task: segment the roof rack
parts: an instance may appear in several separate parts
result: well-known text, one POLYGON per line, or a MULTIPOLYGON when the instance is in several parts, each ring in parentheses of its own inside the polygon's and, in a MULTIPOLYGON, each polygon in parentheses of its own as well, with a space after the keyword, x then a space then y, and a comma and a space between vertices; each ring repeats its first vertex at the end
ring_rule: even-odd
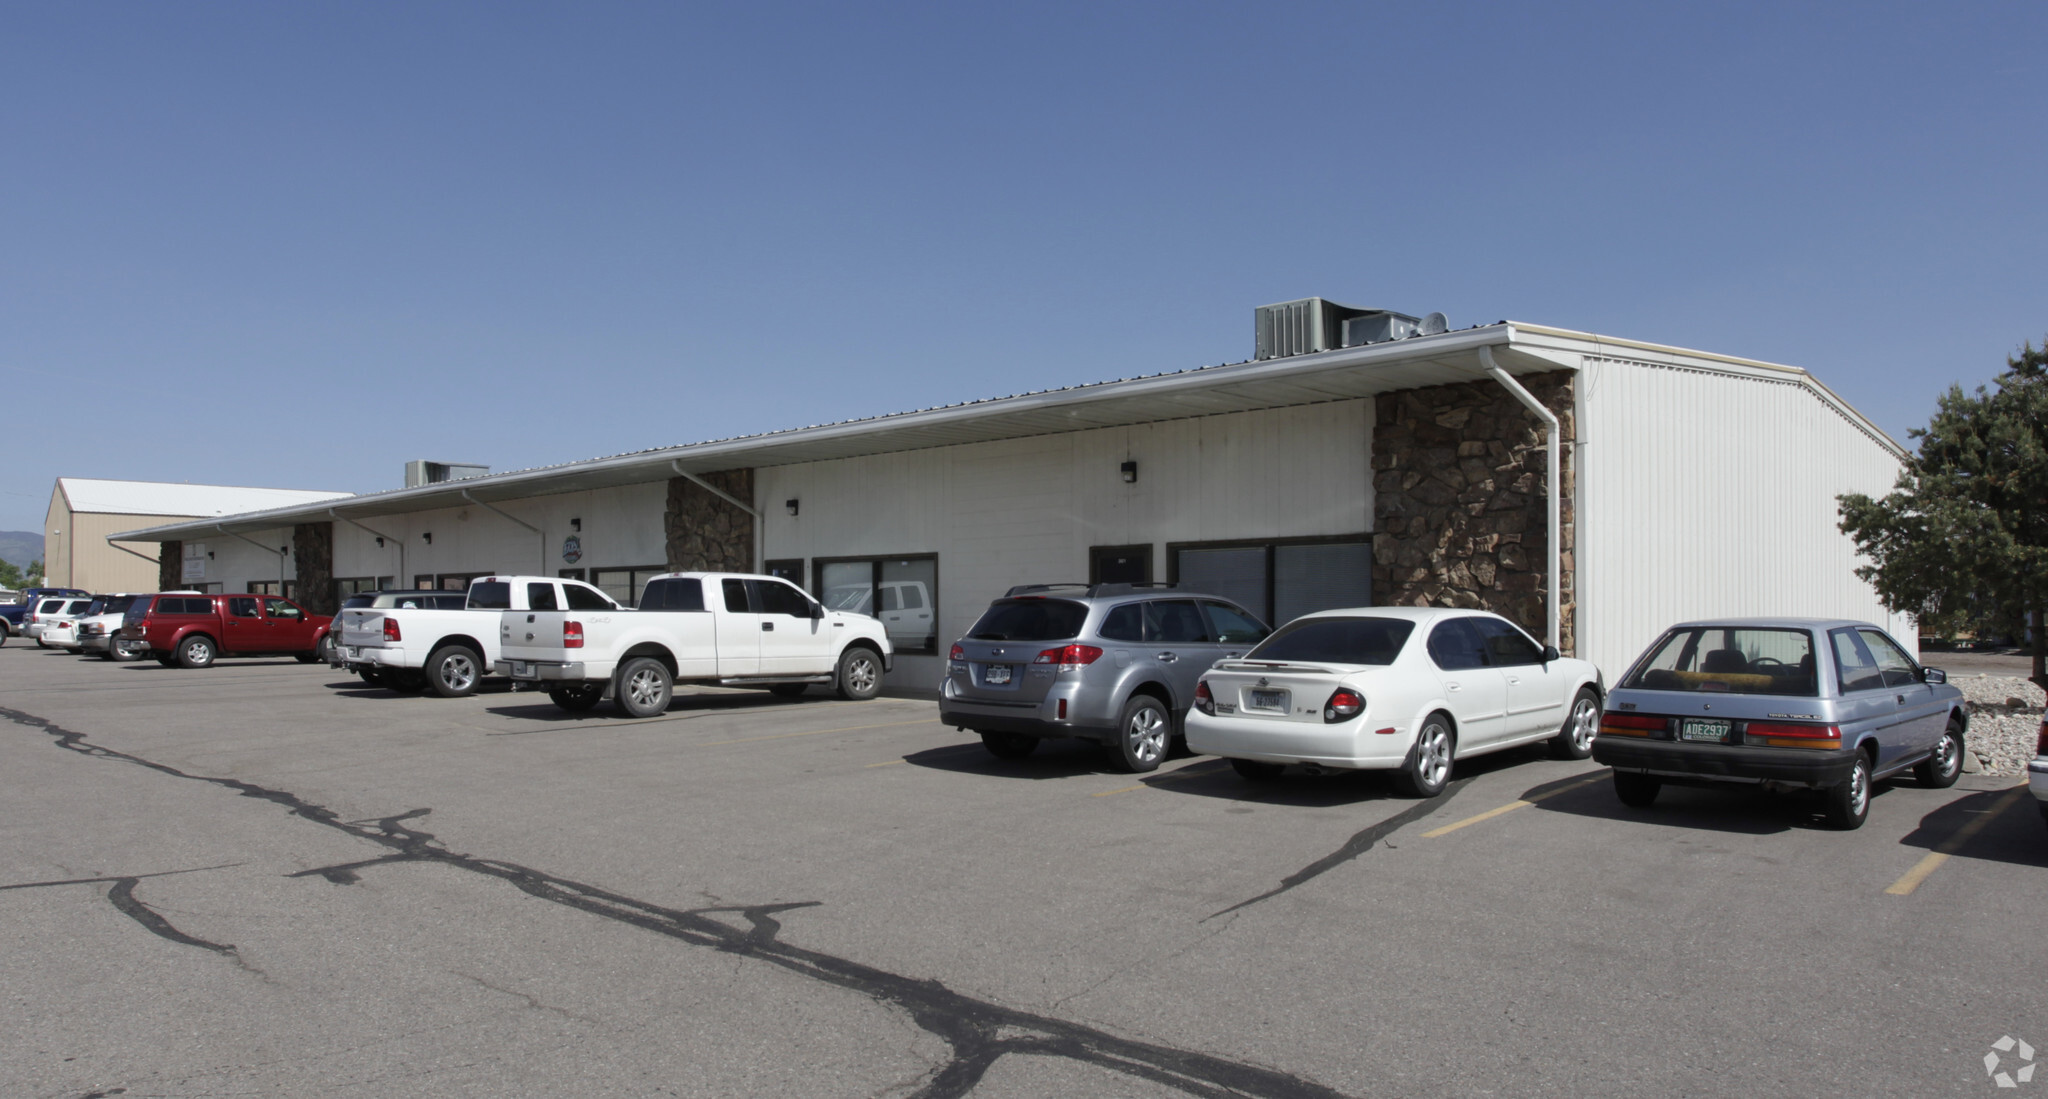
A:
POLYGON ((1062 588, 1075 588, 1088 589, 1088 585, 1077 582, 1057 582, 1053 583, 1024 584, 1011 587, 1005 594, 1006 598, 1025 594, 1045 591, 1062 588))
POLYGON ((1086 594, 1093 597, 1126 594, 1141 588, 1173 589, 1177 587, 1175 582, 1106 582, 1096 584, 1089 587, 1086 594))

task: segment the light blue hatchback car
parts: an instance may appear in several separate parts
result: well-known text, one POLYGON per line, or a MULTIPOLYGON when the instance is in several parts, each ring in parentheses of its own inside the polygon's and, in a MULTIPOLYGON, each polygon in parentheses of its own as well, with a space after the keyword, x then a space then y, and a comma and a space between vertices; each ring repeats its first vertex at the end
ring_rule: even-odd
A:
POLYGON ((1963 697, 1939 669, 1921 667, 1885 630, 1857 621, 1787 618, 1748 618, 1691 622, 1674 625, 1639 657, 1609 696, 1592 758, 1613 768, 1616 794, 1629 807, 1648 807, 1665 783, 1700 785, 1733 783, 1822 790, 1829 824, 1842 829, 1858 828, 1867 817, 1871 783, 1910 769, 1921 785, 1952 786, 1960 773, 1967 718, 1963 697))

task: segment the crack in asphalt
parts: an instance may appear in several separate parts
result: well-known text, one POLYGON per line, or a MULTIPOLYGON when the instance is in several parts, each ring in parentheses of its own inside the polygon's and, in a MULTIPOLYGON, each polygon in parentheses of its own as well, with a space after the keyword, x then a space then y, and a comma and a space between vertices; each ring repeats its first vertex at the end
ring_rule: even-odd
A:
POLYGON ((1472 781, 1472 776, 1451 781, 1438 796, 1417 803, 1404 811, 1371 826, 1355 834, 1335 851, 1307 865, 1283 879, 1280 885, 1268 891, 1213 913, 1199 922, 1236 912, 1291 890, 1363 854, 1383 839, 1406 825, 1429 816, 1449 803, 1457 792, 1472 781))
POLYGON ((1145 1080, 1194 1096, 1342 1097, 1342 1093, 1296 1075, 1218 1056, 1116 1036, 1099 1029, 986 1001, 949 989, 938 981, 912 978, 782 941, 779 914, 823 905, 812 901, 673 909, 518 864, 451 851, 438 845, 434 834, 407 825, 431 812, 417 809, 372 821, 344 821, 332 810, 289 793, 234 779, 191 774, 145 758, 89 743, 86 736, 40 716, 0 706, 0 717, 48 733, 61 748, 88 756, 129 763, 173 777, 215 785, 285 808, 289 814, 392 850, 386 857, 297 872, 289 877, 319 876, 344 885, 366 867, 402 862, 428 862, 501 880, 530 896, 681 941, 756 960, 896 1009, 949 1047, 952 1056, 927 1074, 914 1099, 948 1099, 968 1095, 1002 1057, 1013 1054, 1059 1057, 1145 1080))
POLYGON ((0 885, 0 891, 84 884, 111 883, 107 896, 114 908, 135 921, 152 933, 173 942, 198 947, 239 959, 233 944, 219 944, 188 935, 179 930, 154 909, 134 896, 134 891, 142 879, 176 875, 243 865, 237 862, 217 866, 123 876, 112 876, 0 885))

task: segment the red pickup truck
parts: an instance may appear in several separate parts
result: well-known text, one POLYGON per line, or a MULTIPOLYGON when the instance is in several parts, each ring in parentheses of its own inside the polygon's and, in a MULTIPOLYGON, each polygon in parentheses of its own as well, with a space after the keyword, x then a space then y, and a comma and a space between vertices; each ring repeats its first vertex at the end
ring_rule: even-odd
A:
POLYGON ((303 663, 325 660, 331 643, 329 632, 332 617, 310 614, 290 600, 268 595, 167 593, 138 597, 126 613, 117 642, 129 653, 147 652, 165 666, 207 667, 220 655, 258 655, 290 653, 303 663))

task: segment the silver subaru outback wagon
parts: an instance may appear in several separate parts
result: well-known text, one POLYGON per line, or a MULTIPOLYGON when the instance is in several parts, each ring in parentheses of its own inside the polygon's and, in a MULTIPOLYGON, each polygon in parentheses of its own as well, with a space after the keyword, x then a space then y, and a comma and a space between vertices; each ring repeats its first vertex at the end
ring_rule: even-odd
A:
POLYGON ((1113 762, 1131 773, 1154 770, 1166 756, 1191 704, 1199 678, 1216 660, 1240 657, 1271 631, 1258 617, 1224 598, 1157 585, 1117 584, 1033 584, 1012 588, 951 648, 939 704, 941 722, 980 734, 990 753, 1002 758, 1022 758, 1047 737, 1078 737, 1103 743, 1113 762))

